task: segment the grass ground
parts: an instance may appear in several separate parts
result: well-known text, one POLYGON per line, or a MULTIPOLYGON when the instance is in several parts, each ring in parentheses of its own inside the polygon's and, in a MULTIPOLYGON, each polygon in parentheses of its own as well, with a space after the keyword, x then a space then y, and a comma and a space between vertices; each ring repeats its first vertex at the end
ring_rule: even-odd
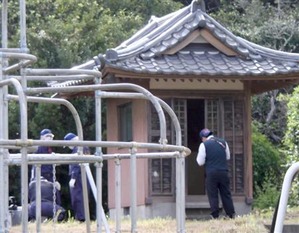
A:
MULTIPOLYGON (((256 212, 249 215, 241 216, 237 217, 233 220, 229 219, 207 220, 186 220, 185 229, 187 233, 240 233, 238 232, 247 233, 268 233, 269 231, 265 225, 271 225, 272 219, 273 211, 269 211, 265 212, 256 212)), ((176 222, 174 219, 166 218, 155 218, 157 219, 143 220, 138 220, 136 228, 138 233, 172 233, 177 232, 176 226, 176 222)), ((42 223, 41 228, 41 232, 51 233, 49 232, 70 233, 82 233, 87 232, 86 224, 73 221, 53 224, 53 222, 42 223)), ((299 208, 288 210, 284 224, 299 224, 299 208)), ((131 232, 131 223, 129 219, 124 219, 121 223, 121 232, 131 232)), ((116 227, 115 222, 109 220, 108 223, 110 228, 110 232, 116 232, 116 227)), ((10 233, 17 233, 22 232, 21 226, 15 226, 10 229, 10 233)), ((36 224, 30 222, 28 229, 29 232, 36 232, 36 224)), ((96 223, 92 222, 90 226, 90 232, 96 232, 96 223)), ((107 232, 104 229, 103 227, 103 232, 107 232)))

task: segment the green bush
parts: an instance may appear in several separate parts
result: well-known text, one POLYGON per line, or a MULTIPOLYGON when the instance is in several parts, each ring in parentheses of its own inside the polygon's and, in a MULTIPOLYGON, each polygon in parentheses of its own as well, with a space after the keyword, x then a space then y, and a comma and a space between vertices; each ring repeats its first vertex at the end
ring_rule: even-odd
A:
POLYGON ((266 209, 270 207, 275 207, 277 202, 280 191, 279 191, 282 184, 282 180, 284 172, 285 172, 282 166, 284 163, 283 156, 276 146, 273 145, 263 134, 259 133, 255 126, 253 125, 252 143, 253 145, 253 168, 254 190, 254 207, 261 209, 266 209))
POLYGON ((279 199, 280 191, 276 182, 273 182, 272 176, 270 175, 268 176, 267 176, 264 182, 262 187, 256 185, 255 194, 256 197, 254 199, 253 208, 260 209, 264 209, 275 208, 279 199))
POLYGON ((267 138, 267 137, 257 131, 256 127, 253 125, 252 143, 253 145, 252 149, 253 151, 253 173, 254 180, 257 186, 262 187, 264 182, 266 181, 266 176, 271 173, 274 177, 276 181, 275 183, 282 182, 281 177, 284 172, 282 165, 284 162, 284 157, 276 146, 273 145, 267 138))

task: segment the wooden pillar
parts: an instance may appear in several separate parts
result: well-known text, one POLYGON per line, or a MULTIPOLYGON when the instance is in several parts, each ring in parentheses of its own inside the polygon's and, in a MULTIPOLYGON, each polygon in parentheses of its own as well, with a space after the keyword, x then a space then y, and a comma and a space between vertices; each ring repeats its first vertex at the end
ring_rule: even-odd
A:
POLYGON ((248 204, 252 204, 253 198, 253 167, 252 146, 252 131, 251 122, 252 124, 251 117, 252 113, 250 112, 252 111, 251 104, 251 82, 249 81, 245 81, 244 84, 244 97, 245 111, 244 118, 245 122, 244 126, 245 152, 245 187, 246 203, 248 204))

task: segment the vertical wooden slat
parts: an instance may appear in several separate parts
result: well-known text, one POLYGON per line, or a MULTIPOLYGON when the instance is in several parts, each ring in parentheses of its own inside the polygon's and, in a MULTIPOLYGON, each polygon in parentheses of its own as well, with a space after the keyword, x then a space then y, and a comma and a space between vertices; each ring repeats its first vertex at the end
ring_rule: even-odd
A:
POLYGON ((244 115, 244 135, 246 159, 245 168, 246 171, 245 176, 245 182, 246 191, 245 189, 246 195, 247 203, 250 204, 253 198, 253 171, 252 167, 253 162, 252 157, 252 144, 251 133, 252 135, 251 128, 251 83, 250 81, 246 81, 245 83, 244 81, 244 91, 245 89, 244 95, 245 109, 247 110, 245 114, 244 115))

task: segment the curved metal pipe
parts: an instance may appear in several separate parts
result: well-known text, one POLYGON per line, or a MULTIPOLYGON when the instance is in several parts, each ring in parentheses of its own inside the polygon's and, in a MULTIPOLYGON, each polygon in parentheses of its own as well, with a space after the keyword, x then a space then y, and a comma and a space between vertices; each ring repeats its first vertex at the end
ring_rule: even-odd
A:
POLYGON ((8 67, 4 68, 3 69, 3 73, 6 74, 13 71, 17 70, 23 67, 25 67, 31 64, 32 64, 37 61, 37 60, 36 56, 24 53, 16 53, 0 52, 0 57, 11 59, 11 58, 15 59, 19 59, 22 60, 18 63, 8 67))
POLYGON ((55 140, 51 141, 37 140, 21 140, 17 139, 11 140, 0 140, 0 146, 4 145, 9 146, 9 145, 14 146, 20 147, 33 146, 39 146, 37 145, 44 146, 58 147, 69 146, 80 146, 97 147, 101 147, 124 148, 130 148, 135 145, 137 148, 150 149, 158 150, 163 151, 175 151, 184 152, 188 156, 192 151, 188 148, 183 146, 169 145, 164 145, 156 143, 133 142, 106 141, 73 141, 55 140))
POLYGON ((53 92, 57 93, 57 92, 61 93, 65 92, 83 92, 87 91, 104 90, 113 90, 117 89, 128 90, 133 90, 139 92, 143 94, 151 101, 155 108, 158 114, 160 125, 160 142, 161 144, 165 144, 167 143, 166 132, 166 122, 164 113, 160 104, 154 95, 150 92, 144 88, 137 85, 128 83, 123 83, 125 84, 102 84, 86 85, 67 87, 49 87, 31 88, 27 88, 26 92, 29 93, 44 93, 53 92))
MULTIPOLYGON (((75 107, 68 101, 64 99, 53 98, 41 97, 36 97, 28 96, 27 99, 30 102, 38 103, 42 102, 43 103, 47 103, 63 105, 69 109, 69 110, 72 114, 73 118, 74 118, 78 136, 82 141, 83 139, 83 131, 82 126, 79 115, 75 107)), ((15 95, 7 95, 7 98, 10 100, 14 100, 18 101, 19 99, 19 97, 15 95)))
MULTIPOLYGON (((28 140, 27 133, 27 105, 26 98, 21 85, 16 79, 8 79, 0 81, 0 86, 9 85, 13 85, 19 97, 20 114, 21 116, 20 122, 21 126, 21 139, 22 141, 26 141, 28 140)), ((22 148, 21 150, 22 154, 21 175, 21 180, 22 188, 21 193, 22 201, 21 199, 22 207, 22 220, 23 228, 27 228, 28 216, 28 210, 27 212, 28 206, 28 171, 27 152, 27 148, 22 148)))

